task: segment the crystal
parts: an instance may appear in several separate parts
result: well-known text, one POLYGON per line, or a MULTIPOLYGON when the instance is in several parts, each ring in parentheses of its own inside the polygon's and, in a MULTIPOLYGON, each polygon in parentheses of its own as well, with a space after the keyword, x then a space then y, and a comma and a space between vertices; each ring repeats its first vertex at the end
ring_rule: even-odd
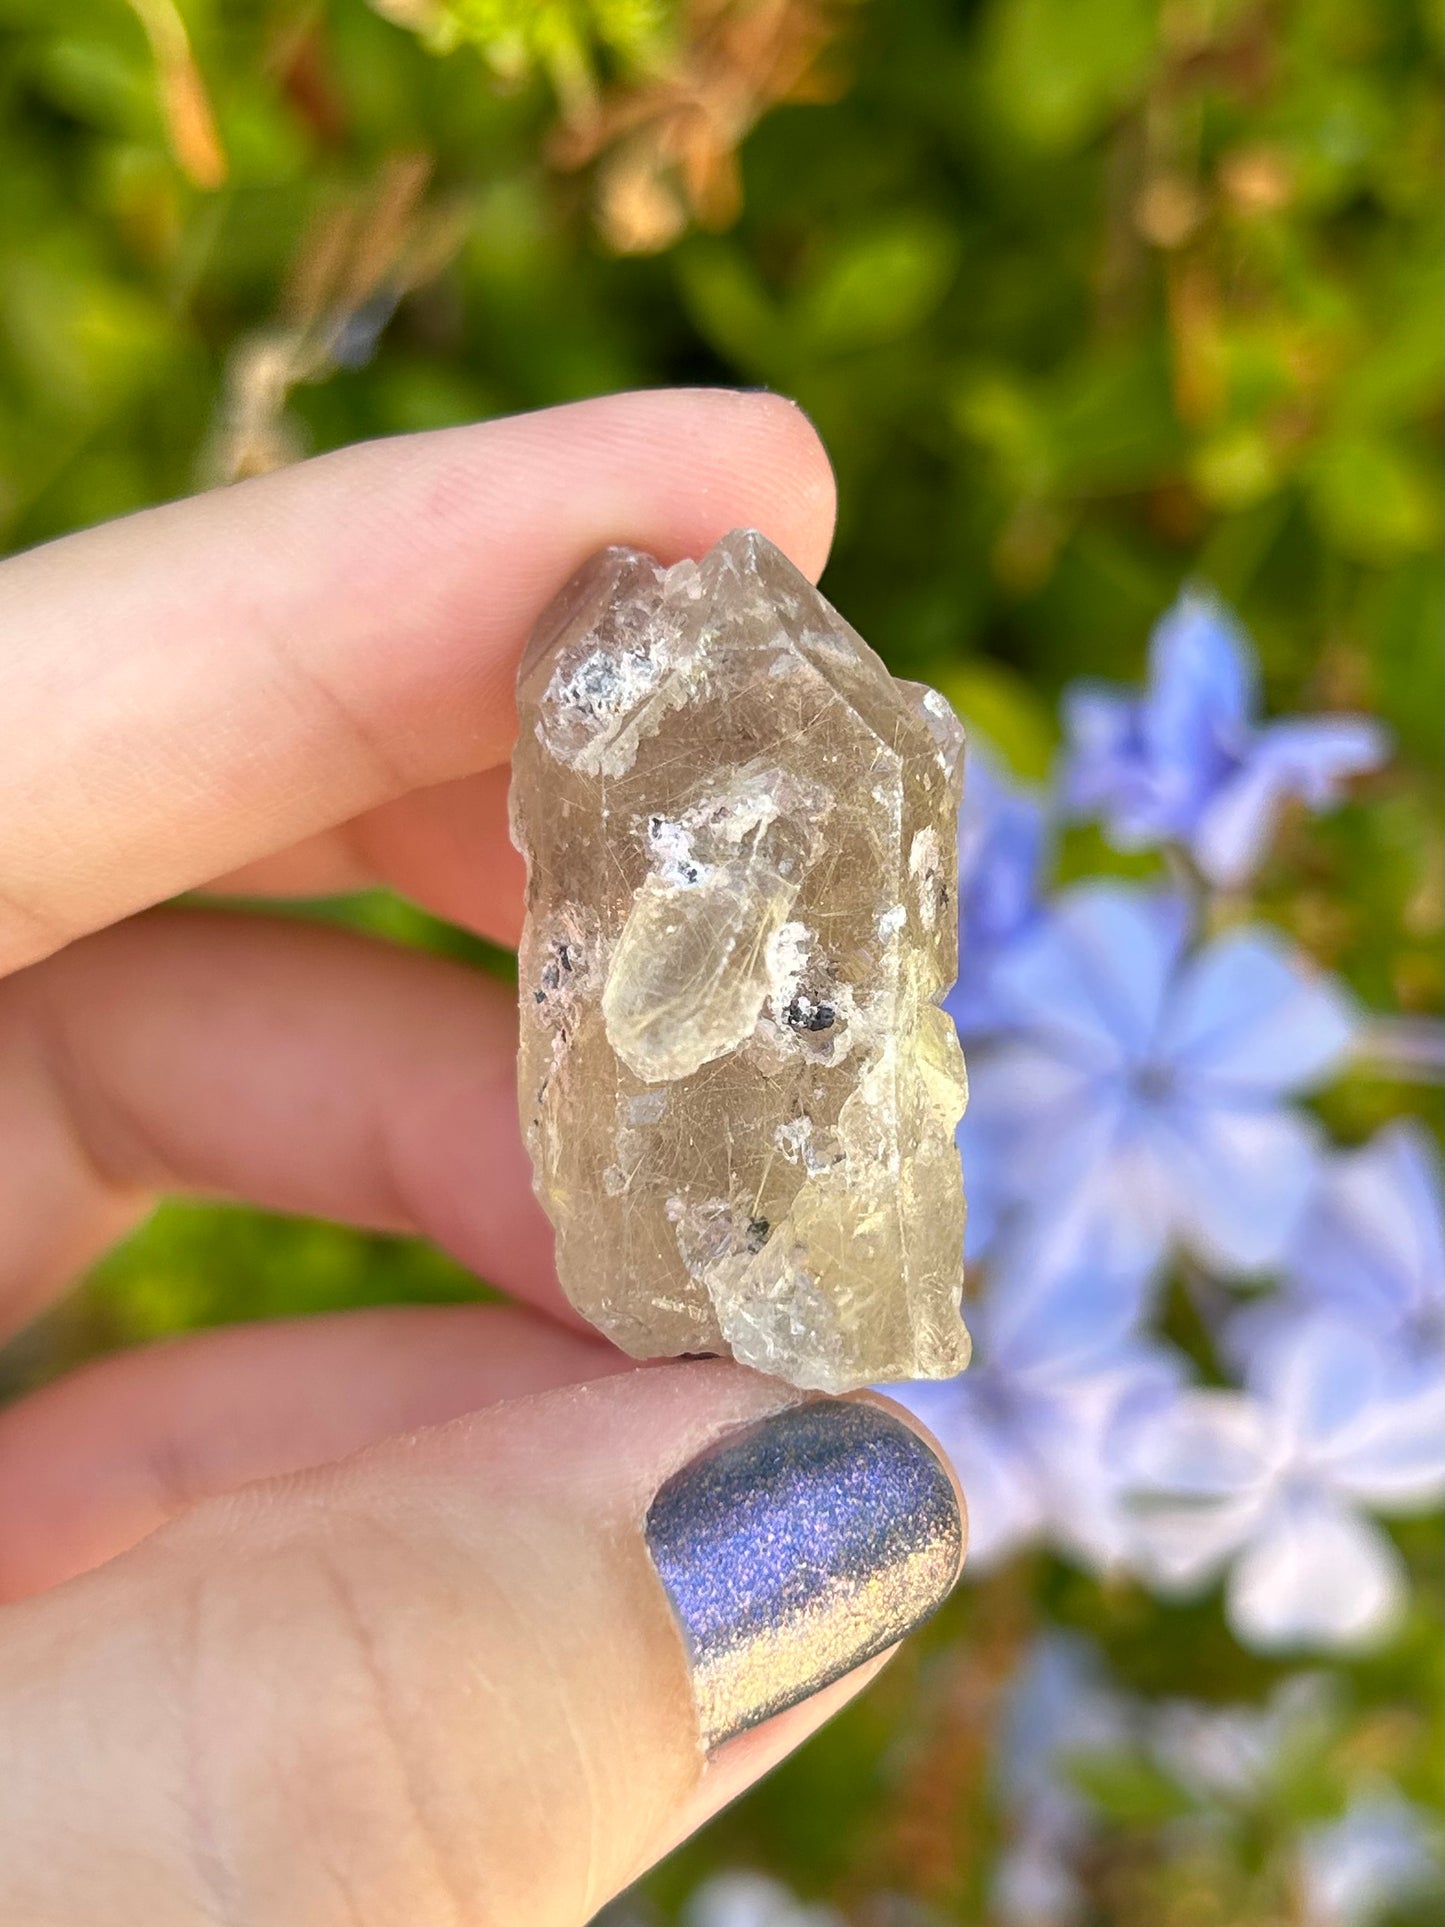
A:
POLYGON ((611 547, 588 562, 539 621, 521 665, 511 802, 513 837, 528 861, 527 916, 520 952, 520 1107, 538 1193, 556 1229, 558 1273, 572 1302, 621 1348, 638 1357, 721 1352, 801 1386, 830 1391, 963 1369, 969 1342, 960 1314, 964 1204, 955 1133, 967 1096, 962 1050, 940 1000, 957 971, 956 835, 963 739, 957 719, 937 692, 898 679, 779 551, 755 531, 734 531, 703 558, 665 569, 643 552, 611 547))

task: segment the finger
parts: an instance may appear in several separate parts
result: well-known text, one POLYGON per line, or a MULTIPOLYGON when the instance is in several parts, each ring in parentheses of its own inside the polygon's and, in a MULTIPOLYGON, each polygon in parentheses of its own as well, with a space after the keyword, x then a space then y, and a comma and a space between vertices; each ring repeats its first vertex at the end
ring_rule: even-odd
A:
POLYGON ((800 1735, 827 1697, 737 1745, 732 1736, 852 1675, 937 1605, 958 1573, 962 1515, 940 1460, 900 1418, 867 1402, 810 1400, 727 1364, 654 1367, 504 1405, 312 1473, 201 1506, 106 1567, 0 1613, 0 1769, 11 1766, 0 1830, 0 1916, 103 1927, 140 1918, 179 1927, 219 1918, 320 1927, 346 1922, 488 1920, 579 1927, 683 1830, 800 1735))
POLYGON ((232 1327, 117 1353, 0 1411, 0 1600, 21 1598, 101 1564, 200 1501, 251 1483, 345 1457, 383 1438, 438 1423, 499 1401, 607 1375, 633 1363, 602 1341, 503 1305, 388 1308, 232 1327))
POLYGON ((668 558, 699 551, 737 523, 758 524, 807 568, 820 566, 832 522, 832 479, 816 436, 796 408, 773 397, 682 390, 606 398, 530 416, 350 448, 275 474, 83 533, 10 560, 0 575, 0 971, 15 968, 108 921, 255 860, 408 793, 493 767, 506 757, 515 725, 512 688, 518 654, 533 620, 570 573, 598 546, 628 540, 668 558))
POLYGON ((507 821, 508 767, 501 767, 403 796, 345 826, 234 871, 211 886, 212 893, 246 896, 322 896, 390 885, 435 914, 505 945, 514 947, 520 934, 525 868, 511 841, 507 821))
POLYGON ((156 912, 105 931, 0 984, 0 1323, 18 1324, 166 1191, 241 1197, 274 1209, 429 1236, 490 1282, 567 1316, 553 1273, 551 1230, 535 1200, 517 1123, 515 1006, 510 989, 457 964, 341 930, 287 919, 185 910, 156 912))

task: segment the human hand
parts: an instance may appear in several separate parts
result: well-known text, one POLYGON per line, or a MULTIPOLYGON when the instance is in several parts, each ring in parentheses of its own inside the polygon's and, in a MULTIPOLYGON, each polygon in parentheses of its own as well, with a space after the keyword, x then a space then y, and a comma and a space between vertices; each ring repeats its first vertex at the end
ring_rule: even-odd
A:
POLYGON ((194 1191, 432 1237, 514 1296, 517 1305, 382 1311, 213 1333, 107 1360, 0 1412, 0 1918, 10 1927, 389 1924, 572 1927, 826 1719, 953 1581, 962 1545, 957 1502, 931 1450, 878 1406, 812 1402, 725 1362, 635 1367, 578 1325, 559 1296, 515 1121, 513 1011, 503 988, 449 963, 293 919, 152 905, 183 891, 320 894, 384 882, 487 936, 516 938, 523 880, 504 828, 514 666, 531 621, 578 562, 612 539, 673 559, 754 524, 814 573, 827 553, 833 485, 820 445, 799 413, 772 397, 658 392, 348 450, 277 475, 81 534, 0 564, 0 1334, 16 1329, 165 1191, 194 1191))

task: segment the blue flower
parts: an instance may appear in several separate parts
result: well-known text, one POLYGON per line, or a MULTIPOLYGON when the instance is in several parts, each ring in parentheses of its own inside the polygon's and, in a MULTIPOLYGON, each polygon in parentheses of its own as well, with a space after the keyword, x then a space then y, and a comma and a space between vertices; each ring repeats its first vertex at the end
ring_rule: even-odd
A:
POLYGON ((1445 1492, 1445 1379, 1424 1380, 1360 1329, 1323 1313, 1312 1313, 1274 1328, 1248 1361, 1244 1391, 1190 1390, 1163 1409, 1145 1415, 1123 1442, 1137 1507, 1134 1557, 1159 1584, 1188 1590, 1227 1569, 1226 1611, 1237 1637, 1265 1649, 1309 1643, 1342 1647, 1368 1643, 1391 1629, 1405 1596, 1404 1575, 1394 1545, 1366 1513, 1430 1510, 1445 1492))
MULTIPOLYGON (((1086 1870, 1097 1865, 1111 1819, 1090 1796, 1081 1770, 1102 1758, 1166 1776, 1181 1798, 1162 1834, 1163 1845, 1183 1857, 1217 1850, 1226 1831, 1244 1851, 1264 1816, 1278 1827, 1281 1787, 1294 1781, 1300 1761, 1338 1755, 1347 1732, 1335 1679, 1319 1673, 1294 1674, 1280 1681, 1263 1704, 1150 1700, 1120 1691, 1106 1677, 1095 1648, 1075 1635, 1049 1631, 1035 1640, 1005 1702, 993 1779, 1006 1841, 993 1878, 994 1911, 1013 1927, 1066 1927, 1093 1912, 1086 1870)), ((1290 1841, 1288 1871, 1305 1927, 1372 1927, 1395 1907, 1427 1899, 1440 1881, 1440 1851, 1430 1813, 1406 1800, 1396 1786, 1368 1772, 1339 1819, 1310 1827, 1290 1841)))
POLYGON ((1426 1131, 1414 1122, 1400 1121, 1385 1127, 1361 1150, 1334 1155, 1323 1164, 1297 1230, 1284 1255, 1282 1290, 1244 1309, 1229 1321, 1224 1340, 1231 1357, 1245 1361, 1256 1347, 1273 1342, 1273 1332, 1310 1307, 1324 1309, 1392 1349, 1401 1364, 1427 1378, 1445 1376, 1445 1206, 1438 1155, 1426 1131))
MULTIPOLYGON (((1034 925, 1040 910, 1039 886, 1046 838, 1045 811, 1039 799, 1013 786, 999 771, 989 753, 970 744, 959 830, 959 976, 945 1003, 964 1038, 985 1033, 998 1022, 999 1013, 994 984, 1012 942, 1034 925)), ((994 1153, 993 1140, 977 1114, 966 1115, 957 1133, 968 1197, 967 1257, 973 1263, 986 1253, 999 1226, 1007 1192, 994 1153)))
POLYGON ((1103 882, 1067 892, 1010 950, 996 990, 1008 1028, 971 1057, 973 1131, 990 1137, 989 1162, 1007 1175, 1017 1204, 1051 1217, 1078 1210, 1133 1246, 1139 1265, 1156 1264, 1173 1238, 1221 1270, 1253 1271, 1277 1260, 1294 1228, 1316 1170, 1317 1132, 1285 1099, 1320 1081, 1340 1061, 1353 1034, 1355 1017, 1342 992, 1263 928, 1243 928, 1189 951, 1187 914, 1179 898, 1103 882))
POLYGON ((1045 812, 1039 799, 1011 785, 999 772, 986 753, 971 747, 967 761, 964 799, 959 820, 960 965, 958 982, 947 998, 947 1007, 964 1037, 991 1027, 995 1012, 992 984, 999 956, 1033 921, 1039 909, 1039 885, 1046 839, 1045 812))
POLYGON ((1258 695, 1250 646, 1222 608, 1210 597, 1186 591, 1158 624, 1151 641, 1149 682, 1142 695, 1100 684, 1077 684, 1064 704, 1070 748, 1064 783, 1067 804, 1080 815, 1102 817, 1115 844, 1130 850, 1171 842, 1187 847, 1204 876, 1220 886, 1238 886, 1254 872, 1267 846, 1283 802, 1295 797, 1317 811, 1336 801, 1344 780, 1379 766, 1388 752, 1388 737, 1378 725, 1360 716, 1316 717, 1259 725, 1254 721, 1258 695))
POLYGON ((1288 1287, 1301 1301, 1322 1304, 1425 1359, 1445 1364, 1445 1200, 1438 1157, 1424 1129, 1403 1120, 1384 1128, 1360 1151, 1337 1155, 1326 1166, 1285 1260, 1288 1287))
POLYGON ((969 1268, 987 1256, 1005 1220, 1011 1202, 1007 1172, 1000 1166, 996 1133, 991 1132, 983 1115, 970 1107, 959 1124, 957 1133, 967 1205, 965 1241, 965 1259, 969 1268))
POLYGON ((1299 1853, 1300 1890, 1306 1927, 1372 1927, 1405 1904, 1425 1900, 1438 1892, 1441 1874, 1437 1824, 1432 1813, 1406 1800, 1396 1789, 1386 1783, 1358 1792, 1340 1819, 1314 1828, 1306 1835, 1299 1853))
POLYGON ((1113 1448, 1117 1429, 1172 1397, 1180 1376, 1172 1355, 1134 1336, 1150 1280, 1141 1272, 1120 1262, 1097 1231, 1081 1244, 1076 1226, 1065 1225, 1009 1239, 989 1264, 985 1289, 967 1308, 976 1348, 969 1371, 957 1378, 887 1388, 930 1426, 958 1471, 969 1504, 969 1573, 980 1575, 1023 1546, 1045 1539, 1097 1570, 1117 1563, 1128 1544, 1129 1521, 1121 1508, 1113 1448))

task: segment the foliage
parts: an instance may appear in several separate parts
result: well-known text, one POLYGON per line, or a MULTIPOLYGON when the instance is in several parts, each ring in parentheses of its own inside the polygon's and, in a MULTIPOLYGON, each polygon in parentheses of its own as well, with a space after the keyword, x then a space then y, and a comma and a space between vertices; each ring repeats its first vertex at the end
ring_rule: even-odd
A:
MULTIPOLYGON (((1181 965, 1159 937, 1156 994, 1206 974, 1240 1017, 1240 972, 1282 995, 1332 972, 1331 1009, 1351 1013, 1356 1055, 1311 1110, 1363 1163, 1317 1206, 1336 1257, 1360 1225, 1429 1209, 1428 1159, 1409 1116, 1438 1127, 1429 1074, 1441 993, 1438 24, 1415 0, 0 0, 0 543, 17 545, 364 435, 434 426, 631 384, 764 382, 798 396, 833 452, 842 496, 840 538, 824 586, 900 671, 943 687, 992 750, 993 787, 1011 802, 975 828, 966 911, 999 950, 1032 945, 1032 976, 1010 979, 1025 1004, 1060 956, 1118 917, 1152 927, 1161 835, 1206 927, 1181 965), (1069 816, 1031 792, 1053 771, 1067 684, 1140 683, 1159 616, 1190 586, 1229 605, 1258 654, 1257 689, 1238 701, 1222 645, 1188 732, 1191 811, 1155 808, 1160 747, 1137 710, 1108 707, 1102 759, 1083 771, 1073 704, 1069 816), (1340 769, 1302 769, 1274 717, 1367 712, 1387 730, 1392 757, 1315 819, 1340 769), (1231 845, 1230 893, 1208 892, 1186 845, 1226 789, 1256 780, 1246 834, 1231 845), (1227 754, 1200 759, 1222 703, 1242 732, 1227 754)), ((1251 1923, 1433 1918, 1421 1898, 1416 1808, 1439 1807, 1439 1515, 1372 1521, 1380 1491, 1332 1458, 1333 1501, 1397 1578, 1399 1613, 1375 1643, 1329 1658, 1326 1710, 1299 1713, 1289 1653, 1255 1650, 1259 1620, 1204 1595, 1160 1593, 1162 1568, 1119 1557, 1114 1512, 1039 1473, 1100 1352, 1070 1349, 1064 1302, 1046 1266, 1010 1311, 981 1318, 985 1371, 1010 1425, 990 1434, 997 1484, 1018 1510, 994 1556, 877 1687, 762 1788, 672 1859, 623 1910, 634 1921, 1251 1923), (1231 1734, 1256 1764, 1233 1778, 1201 1770, 1231 1734), (712 1871, 738 1865, 781 1885, 702 1888, 712 1871), (1080 1727, 1041 1689, 1064 1668, 1080 1727)), ((475 1288, 433 1253, 259 1214, 174 1204, 104 1267, 7 1367, 33 1377, 104 1345, 202 1322, 410 1296, 450 1299, 475 1288)), ((1171 1193, 1166 1238, 1193 1248, 1143 1292, 1089 1258, 1105 1325, 1071 1335, 1122 1347, 1131 1385, 1277 1407, 1277 1381, 1258 1367, 1247 1393, 1230 1343, 1264 1356, 1270 1301, 1220 1283, 1198 1171, 1171 1193)), ((1282 1302, 1382 1294, 1414 1331, 1433 1288, 1418 1259, 1361 1232, 1364 1270, 1287 1259, 1282 1302)), ((1302 1143, 1297 1093, 1326 1065, 1323 1031, 1313 1061, 1275 1062, 1270 1128, 1302 1143)), ((976 1144, 974 1227, 1016 1212, 1006 1159, 976 1144)), ((346 913, 418 943, 459 940, 385 901, 346 913)), ((982 967, 966 978, 972 1024, 999 1038, 998 985, 982 967)), ((1190 1498, 1189 1468, 1155 1451, 1154 1496, 1190 1498)), ((1242 1469, 1259 1520, 1281 1517, 1276 1488, 1242 1469)), ((1373 734, 1348 738, 1351 769, 1375 762, 1373 734)), ((1051 1027, 1007 1047, 1059 1056, 1051 1027)), ((1088 1493, 1099 1453, 1074 1453, 1070 1469, 1088 1493)))

